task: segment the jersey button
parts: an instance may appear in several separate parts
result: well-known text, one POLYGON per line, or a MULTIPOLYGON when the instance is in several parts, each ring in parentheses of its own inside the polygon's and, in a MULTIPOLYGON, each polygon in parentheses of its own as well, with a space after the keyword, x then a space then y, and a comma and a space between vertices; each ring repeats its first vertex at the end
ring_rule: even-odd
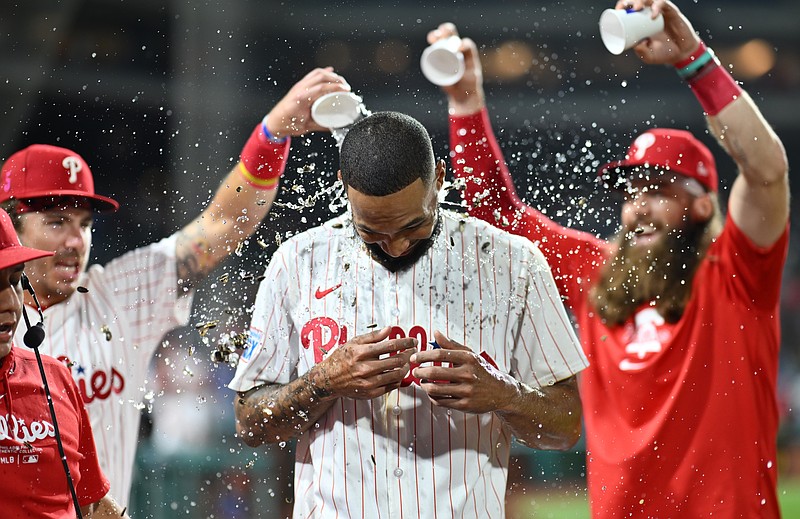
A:
POLYGON ((400 468, 396 468, 394 471, 394 475, 398 478, 402 477, 403 473, 403 470, 400 468))
POLYGON ((398 416, 402 413, 402 410, 400 406, 394 406, 391 411, 393 415, 398 416))

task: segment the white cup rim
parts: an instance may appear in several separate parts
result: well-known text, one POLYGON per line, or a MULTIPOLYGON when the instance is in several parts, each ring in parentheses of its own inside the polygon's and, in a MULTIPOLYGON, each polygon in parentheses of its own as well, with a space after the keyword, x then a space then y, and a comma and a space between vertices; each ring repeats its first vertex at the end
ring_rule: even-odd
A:
POLYGON ((599 26, 601 39, 607 50, 613 54, 618 55, 628 49, 633 47, 641 41, 663 30, 663 16, 659 14, 655 19, 651 18, 652 10, 647 7, 636 11, 621 9, 607 9, 603 11, 599 20, 599 26))
POLYGON ((420 66, 424 75, 430 82, 440 86, 450 86, 458 82, 464 74, 465 68, 463 56, 460 52, 454 54, 450 51, 441 47, 437 48, 427 47, 423 53, 420 62, 420 66), (440 65, 438 68, 435 63, 440 65))
POLYGON ((313 120, 322 127, 331 128, 340 128, 351 125, 364 116, 361 108, 363 99, 361 97, 351 92, 334 92, 321 96, 315 100, 311 108, 311 115, 313 120))

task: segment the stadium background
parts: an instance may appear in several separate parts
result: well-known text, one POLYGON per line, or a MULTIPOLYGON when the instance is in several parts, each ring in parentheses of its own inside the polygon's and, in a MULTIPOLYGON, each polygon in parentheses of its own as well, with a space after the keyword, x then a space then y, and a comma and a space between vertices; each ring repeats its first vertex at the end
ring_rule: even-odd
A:
MULTIPOLYGON (((418 64, 427 31, 450 19, 481 47, 489 109, 520 192, 526 200, 544 207, 555 219, 605 236, 614 231, 616 201, 594 191, 594 170, 599 164, 622 155, 634 134, 654 125, 687 128, 702 136, 717 157, 725 197, 735 167, 707 135, 699 105, 669 68, 645 68, 632 55, 611 56, 598 40, 597 19, 611 3, 591 1, 339 2, 94 0, 5 1, 0 11, 0 159, 33 142, 63 145, 82 153, 94 170, 98 191, 123 202, 118 214, 97 219, 92 259, 102 263, 127 250, 170 234, 197 214, 237 155, 252 127, 295 81, 315 66, 331 65, 346 78, 370 110, 398 110, 418 118, 430 129, 438 156, 447 155, 446 110, 442 94, 421 75, 418 64)), ((137 517, 279 517, 291 500, 291 444, 255 451, 242 446, 233 435, 232 394, 223 387, 233 372, 229 366, 210 362, 210 353, 233 334, 245 331, 257 277, 279 240, 314 225, 343 208, 334 182, 338 159, 332 137, 321 134, 295 140, 277 204, 255 237, 219 269, 198 293, 191 325, 168 335, 154 364, 152 381, 141 389, 145 419, 140 438, 139 474, 129 510, 137 517)), ((768 7, 739 0, 689 0, 677 3, 750 93, 785 143, 791 166, 800 160, 800 54, 800 4, 787 0, 772 1, 768 7)), ((793 238, 782 295, 783 337, 780 381, 782 418, 780 467, 785 516, 792 516, 800 490, 800 319, 800 250, 797 238, 798 204, 793 200, 793 238)), ((513 466, 510 516, 581 517, 586 515, 581 446, 572 452, 555 454, 518 450, 513 466)))

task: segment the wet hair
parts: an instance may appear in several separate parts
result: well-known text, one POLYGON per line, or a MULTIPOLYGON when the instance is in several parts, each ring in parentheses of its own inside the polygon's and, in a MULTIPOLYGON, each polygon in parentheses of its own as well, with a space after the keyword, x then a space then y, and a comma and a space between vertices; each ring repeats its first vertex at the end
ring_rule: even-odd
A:
POLYGON ((340 169, 343 183, 359 192, 369 196, 384 196, 397 193, 420 178, 425 186, 429 186, 435 178, 435 160, 430 136, 422 124, 412 117, 396 112, 377 112, 355 123, 346 136, 340 149, 340 169))

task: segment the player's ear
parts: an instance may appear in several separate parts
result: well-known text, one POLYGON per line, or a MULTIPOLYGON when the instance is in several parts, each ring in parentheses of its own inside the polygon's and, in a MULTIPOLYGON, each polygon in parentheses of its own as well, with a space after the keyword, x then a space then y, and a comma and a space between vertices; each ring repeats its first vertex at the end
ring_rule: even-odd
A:
POLYGON ((339 181, 342 181, 342 175, 341 170, 337 170, 337 177, 339 181))
POLYGON ((441 159, 436 163, 436 188, 437 192, 441 189, 444 183, 445 176, 446 172, 446 165, 445 160, 441 159))
POLYGON ((693 220, 701 222, 706 222, 712 217, 714 209, 710 194, 706 193, 706 194, 694 198, 691 203, 690 209, 693 220))

